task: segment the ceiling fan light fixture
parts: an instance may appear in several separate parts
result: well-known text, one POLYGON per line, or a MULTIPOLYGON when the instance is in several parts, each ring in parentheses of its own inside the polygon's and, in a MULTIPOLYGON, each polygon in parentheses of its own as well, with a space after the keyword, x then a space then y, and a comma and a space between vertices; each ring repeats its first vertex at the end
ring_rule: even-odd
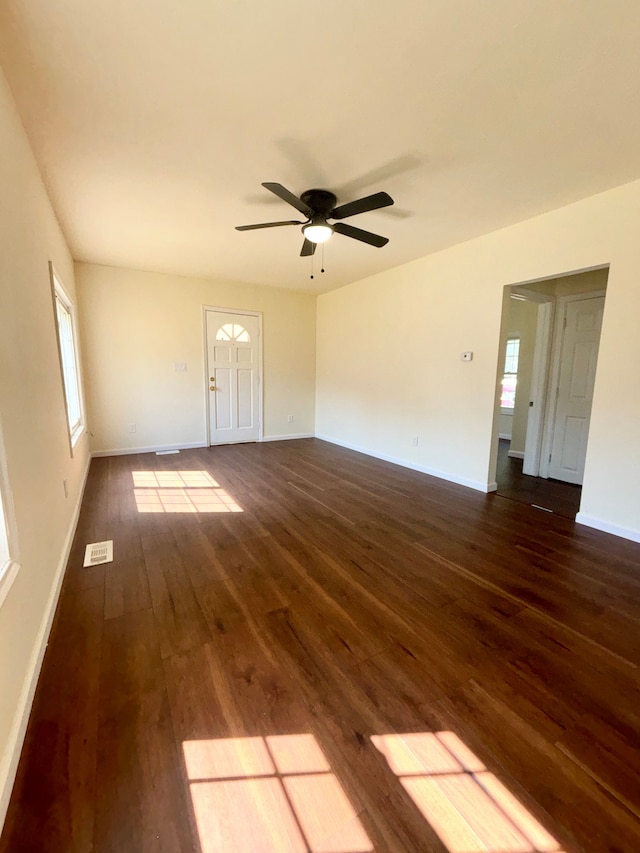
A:
POLYGON ((333 228, 325 222, 313 222, 302 227, 302 231, 306 239, 314 243, 323 243, 327 241, 333 233, 333 228))
POLYGON ((302 225, 304 240, 300 253, 301 257, 312 256, 315 252, 317 244, 327 242, 334 232, 378 248, 385 246, 389 242, 387 238, 340 221, 333 224, 328 224, 327 219, 344 219, 394 204, 393 199, 385 192, 379 192, 336 207, 337 197, 333 192, 318 188, 306 190, 298 197, 277 182, 263 182, 263 186, 304 215, 307 222, 291 220, 236 226, 236 230, 246 231, 283 226, 302 225))

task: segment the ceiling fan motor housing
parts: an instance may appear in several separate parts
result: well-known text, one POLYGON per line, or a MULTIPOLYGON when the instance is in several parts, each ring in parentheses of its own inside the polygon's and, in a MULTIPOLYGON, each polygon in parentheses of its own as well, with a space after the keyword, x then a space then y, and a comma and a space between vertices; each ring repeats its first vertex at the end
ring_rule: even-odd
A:
POLYGON ((310 189, 301 194, 300 199, 313 210, 315 215, 313 218, 319 218, 324 219, 328 218, 335 207, 337 201, 337 197, 329 191, 321 189, 310 189))

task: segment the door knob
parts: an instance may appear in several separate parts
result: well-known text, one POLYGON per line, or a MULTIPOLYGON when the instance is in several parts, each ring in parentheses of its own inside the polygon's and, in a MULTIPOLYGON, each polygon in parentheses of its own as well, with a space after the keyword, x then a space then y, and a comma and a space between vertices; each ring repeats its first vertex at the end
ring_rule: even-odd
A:
POLYGON ((210 382, 215 382, 215 379, 212 375, 210 378, 210 382))
POLYGON ((211 385, 210 387, 210 391, 212 391, 216 390, 215 387, 216 386, 211 385))

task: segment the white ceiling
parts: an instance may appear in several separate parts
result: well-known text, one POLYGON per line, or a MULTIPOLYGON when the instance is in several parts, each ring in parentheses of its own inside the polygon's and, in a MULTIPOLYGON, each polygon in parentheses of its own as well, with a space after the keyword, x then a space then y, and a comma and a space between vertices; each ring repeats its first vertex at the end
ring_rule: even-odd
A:
POLYGON ((327 290, 639 177, 640 173, 640 2, 633 0, 311 0, 4 0, 0 7, 0 56, 74 258, 105 264, 310 290, 327 290), (262 180, 280 182, 297 194, 313 186, 334 190, 342 203, 384 189, 394 197, 396 206, 348 219, 350 223, 390 237, 390 243, 380 250, 335 234, 325 250, 326 275, 309 280, 310 260, 298 257, 303 238, 296 227, 240 233, 234 225, 299 217, 296 211, 261 187, 262 180))

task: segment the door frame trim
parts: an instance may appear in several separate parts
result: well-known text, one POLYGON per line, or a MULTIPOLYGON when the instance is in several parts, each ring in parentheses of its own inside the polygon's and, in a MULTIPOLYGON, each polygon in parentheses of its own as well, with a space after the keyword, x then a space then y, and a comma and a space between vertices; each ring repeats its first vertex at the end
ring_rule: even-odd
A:
POLYGON ((606 298, 606 289, 578 294, 574 294, 558 297, 556 301, 555 324, 551 345, 551 355, 549 377, 547 392, 546 408, 542 438, 539 476, 543 478, 549 478, 549 471, 550 467, 549 456, 552 451, 553 441, 556 425, 557 403, 557 390, 559 381, 561 364, 561 357, 564 335, 564 326, 567 304, 571 302, 582 301, 593 298, 606 298))
POLYGON ((215 312, 256 317, 258 322, 258 437, 257 442, 263 442, 263 384, 263 312, 252 310, 215 306, 203 304, 202 309, 203 339, 203 364, 205 428, 205 441, 207 447, 218 446, 211 443, 209 393, 208 352, 207 325, 207 312, 215 312))
POLYGON ((549 376, 549 362, 551 335, 553 325, 554 313, 556 309, 555 299, 548 298, 548 301, 538 302, 538 309, 532 373, 530 392, 530 401, 533 405, 528 416, 523 465, 523 473, 532 476, 539 476, 542 454, 542 440, 546 415, 547 393, 547 384, 549 376))

